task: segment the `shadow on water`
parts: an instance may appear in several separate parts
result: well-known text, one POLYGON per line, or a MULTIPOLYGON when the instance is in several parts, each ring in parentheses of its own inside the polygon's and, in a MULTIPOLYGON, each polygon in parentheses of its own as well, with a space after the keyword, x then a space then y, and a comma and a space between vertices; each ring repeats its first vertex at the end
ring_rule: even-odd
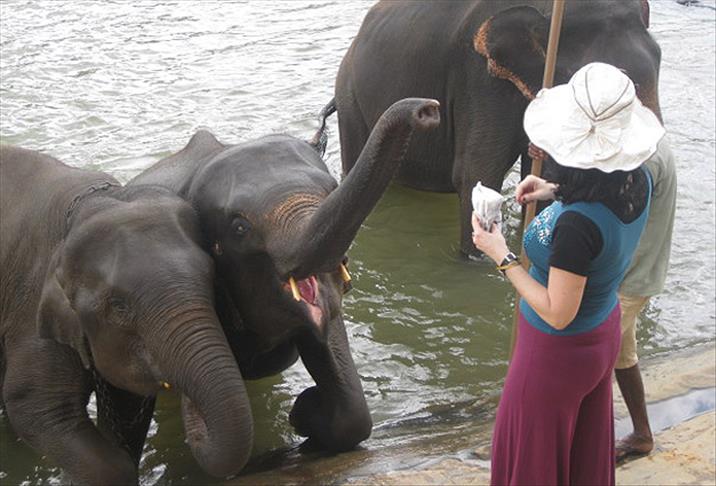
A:
MULTIPOLYGON (((685 394, 646 405, 652 430, 655 433, 674 426, 682 422, 716 409, 716 388, 693 389, 685 394)), ((615 437, 623 437, 632 431, 630 418, 628 416, 615 422, 615 437)))
MULTIPOLYGON (((302 446, 273 451, 253 459, 242 475, 231 480, 228 484, 276 484, 281 483, 304 484, 340 484, 353 481, 360 482, 373 476, 393 471, 424 468, 448 458, 454 458, 466 463, 489 468, 489 451, 496 399, 485 403, 477 403, 470 401, 435 407, 395 423, 386 423, 376 427, 368 447, 362 447, 355 451, 336 455, 330 455, 310 451, 310 447, 302 446)), ((658 432, 715 409, 716 405, 716 388, 693 389, 685 394, 648 404, 648 410, 653 431, 658 432)), ((615 422, 616 437, 621 437, 629 433, 631 425, 628 416, 615 422)))
POLYGON ((492 400, 484 404, 472 401, 436 406, 395 423, 384 423, 374 429, 372 437, 366 446, 350 452, 334 455, 312 451, 310 445, 304 444, 298 447, 275 450, 254 458, 241 475, 230 480, 228 484, 340 484, 381 473, 424 467, 447 457, 458 457, 462 460, 485 466, 487 461, 476 459, 473 453, 476 447, 482 449, 489 446, 493 416, 496 403, 492 400))

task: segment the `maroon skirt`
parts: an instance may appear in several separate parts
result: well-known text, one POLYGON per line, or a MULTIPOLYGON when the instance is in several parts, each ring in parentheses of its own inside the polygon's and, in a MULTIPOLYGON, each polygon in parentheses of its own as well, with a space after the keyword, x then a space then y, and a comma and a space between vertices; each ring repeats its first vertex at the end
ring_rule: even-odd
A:
POLYGON ((491 485, 536 485, 569 484, 613 485, 615 481, 614 432, 611 376, 620 346, 620 310, 618 305, 604 322, 593 330, 578 335, 566 336, 546 334, 533 327, 520 315, 518 338, 498 408, 492 444, 491 485))

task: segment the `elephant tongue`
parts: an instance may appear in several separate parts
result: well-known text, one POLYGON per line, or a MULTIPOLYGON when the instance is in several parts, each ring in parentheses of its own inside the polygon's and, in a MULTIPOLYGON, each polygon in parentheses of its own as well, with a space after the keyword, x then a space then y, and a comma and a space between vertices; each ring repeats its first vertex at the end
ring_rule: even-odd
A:
POLYGON ((323 331, 323 311, 317 302, 319 290, 318 285, 318 279, 314 276, 313 276, 297 282, 298 289, 302 299, 307 305, 308 311, 311 319, 319 330, 323 331))
POLYGON ((314 305, 316 304, 317 290, 317 280, 314 275, 308 278, 303 280, 297 281, 297 285, 302 298, 308 303, 314 305))

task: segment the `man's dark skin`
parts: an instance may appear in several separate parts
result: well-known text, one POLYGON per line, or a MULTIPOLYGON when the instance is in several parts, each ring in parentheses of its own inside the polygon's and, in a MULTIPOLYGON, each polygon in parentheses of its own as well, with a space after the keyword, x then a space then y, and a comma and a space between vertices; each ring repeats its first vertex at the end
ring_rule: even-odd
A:
POLYGON ((615 369, 616 379, 632 420, 634 431, 616 444, 616 458, 618 462, 630 455, 639 454, 648 454, 653 448, 653 438, 649 423, 646 406, 644 388, 638 364, 629 368, 623 369, 615 369))

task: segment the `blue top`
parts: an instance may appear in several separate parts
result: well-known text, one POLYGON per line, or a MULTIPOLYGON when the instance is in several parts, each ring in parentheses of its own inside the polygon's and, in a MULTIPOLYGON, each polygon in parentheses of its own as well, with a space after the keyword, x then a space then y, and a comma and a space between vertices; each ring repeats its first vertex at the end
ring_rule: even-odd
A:
POLYGON ((637 246, 648 217, 651 188, 650 176, 649 187, 647 204, 641 215, 631 223, 625 224, 609 209, 601 203, 581 202, 566 204, 556 201, 541 212, 532 222, 525 233, 523 242, 526 253, 532 264, 529 274, 543 285, 547 286, 553 229, 560 215, 568 211, 575 211, 592 220, 600 231, 603 242, 601 251, 590 263, 587 269, 587 280, 581 303, 575 318, 566 328, 560 331, 549 325, 521 298, 520 309, 526 320, 537 329, 546 333, 558 335, 572 335, 590 331, 602 323, 614 309, 618 301, 617 292, 637 246))

